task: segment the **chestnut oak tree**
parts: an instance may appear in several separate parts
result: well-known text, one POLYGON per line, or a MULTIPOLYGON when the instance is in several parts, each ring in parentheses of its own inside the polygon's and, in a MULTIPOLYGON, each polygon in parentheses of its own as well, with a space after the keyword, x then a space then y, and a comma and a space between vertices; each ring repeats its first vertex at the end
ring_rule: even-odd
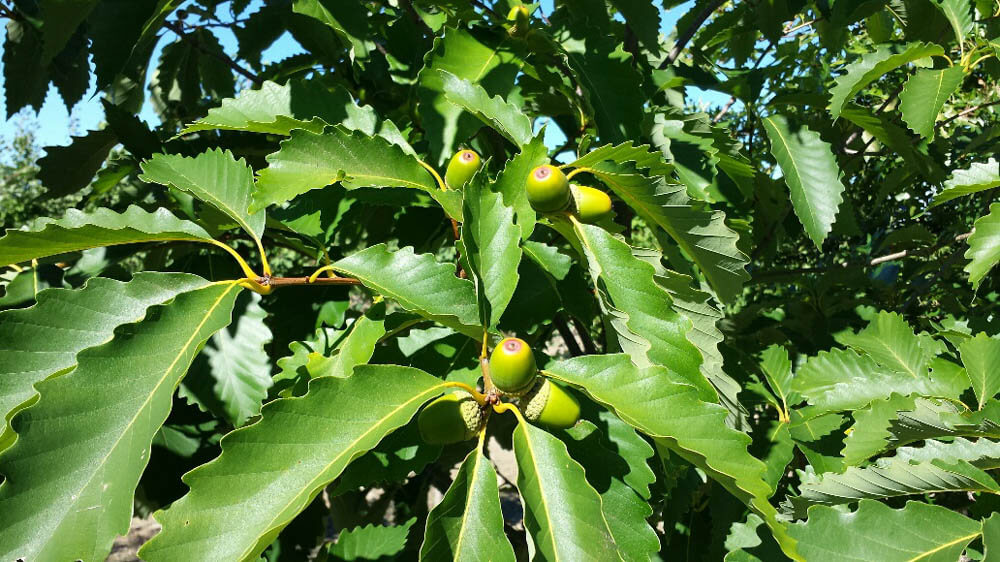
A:
POLYGON ((107 122, 63 146, 47 147, 35 164, 4 165, 1 204, 42 212, 58 199, 73 208, 9 225, 0 246, 0 560, 103 560, 137 514, 163 526, 138 554, 149 562, 377 559, 466 560, 992 560, 1000 550, 1000 335, 996 265, 1000 258, 1000 165, 995 157, 1000 130, 1000 8, 989 0, 564 0, 539 4, 499 0, 0 0, 6 115, 40 109, 51 86, 71 108, 94 86, 107 122), (302 47, 277 61, 267 52, 276 44, 302 47), (158 114, 154 127, 137 117, 146 103, 158 114))

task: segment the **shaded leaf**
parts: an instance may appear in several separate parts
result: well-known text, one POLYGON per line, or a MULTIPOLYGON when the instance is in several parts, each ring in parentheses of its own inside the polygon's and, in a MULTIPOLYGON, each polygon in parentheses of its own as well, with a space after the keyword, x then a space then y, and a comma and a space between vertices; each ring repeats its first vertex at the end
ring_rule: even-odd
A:
POLYGON ((38 54, 42 47, 41 36, 29 22, 10 19, 6 25, 6 37, 3 50, 4 78, 4 90, 6 106, 6 114, 8 119, 18 112, 22 107, 30 106, 37 112, 43 106, 48 88, 49 78, 46 66, 38 63, 38 54))
POLYGON ((842 110, 841 117, 859 126, 873 136, 881 143, 899 155, 907 165, 925 177, 934 181, 938 181, 946 175, 936 160, 916 148, 912 134, 889 118, 884 112, 876 115, 869 109, 850 103, 842 110))
POLYGON ((260 297, 255 294, 248 294, 246 302, 237 304, 243 309, 232 329, 216 332, 201 352, 207 357, 202 372, 192 372, 182 383, 179 394, 205 410, 215 412, 233 426, 238 427, 250 418, 257 415, 272 383, 270 358, 264 348, 273 336, 265 321, 267 314, 259 305, 260 297))
POLYGON ((841 173, 829 143, 822 140, 819 134, 803 126, 793 130, 782 115, 772 115, 762 120, 770 142, 770 149, 778 164, 790 193, 793 208, 805 230, 818 249, 831 231, 841 202, 844 186, 840 178, 841 173))
POLYGON ((620 143, 640 136, 643 106, 646 101, 641 85, 641 77, 634 67, 632 55, 626 52, 618 39, 592 32, 583 39, 572 37, 562 43, 570 67, 582 88, 584 97, 590 107, 602 142, 620 143))
POLYGON ((350 59, 366 59, 369 55, 368 41, 372 32, 368 26, 369 16, 368 11, 361 2, 353 2, 322 0, 293 0, 293 11, 314 18, 330 27, 351 49, 350 59))
MULTIPOLYGON (((717 324, 724 315, 710 303, 711 294, 692 288, 693 278, 662 268, 654 276, 657 283, 666 290, 673 300, 671 308, 691 321, 692 328, 687 334, 687 339, 697 347, 702 354, 701 372, 712 384, 718 393, 720 401, 732 413, 726 422, 732 427, 740 429, 745 427, 747 412, 739 401, 738 395, 742 389, 740 384, 723 370, 723 357, 717 346, 725 339, 717 324)), ((633 248, 633 253, 638 255, 639 250, 633 248)), ((656 259, 659 263, 660 256, 657 252, 656 259)))
POLYGON ((932 0, 932 2, 942 13, 946 18, 954 31, 957 44, 961 44, 973 29, 972 3, 967 0, 932 0))
POLYGON ((488 95, 508 96, 513 90, 520 63, 512 53, 504 49, 504 41, 494 44, 495 39, 473 34, 466 30, 446 27, 442 36, 435 37, 433 48, 424 56, 424 65, 417 77, 417 95, 420 101, 422 124, 430 144, 430 154, 437 154, 436 165, 443 165, 459 147, 457 143, 471 136, 481 125, 478 119, 447 99, 443 71, 483 87, 488 95))
POLYGON ((97 131, 89 131, 85 136, 71 137, 71 143, 67 146, 46 147, 46 155, 38 161, 39 170, 38 177, 47 189, 46 197, 61 197, 78 191, 88 185, 107 158, 110 151, 118 142, 118 137, 109 128, 97 131))
POLYGON ((48 63, 62 50, 78 27, 86 18, 99 0, 40 0, 38 3, 40 10, 39 16, 42 22, 41 29, 43 41, 40 56, 42 65, 48 63))
POLYGON ((643 46, 653 54, 658 56, 660 47, 659 37, 660 27, 660 13, 653 4, 640 0, 612 0, 612 4, 620 11, 643 46))
POLYGON ((614 445, 606 443, 599 429, 592 422, 582 421, 566 431, 563 439, 572 457, 583 466, 588 483, 600 494, 603 514, 614 541, 625 559, 646 559, 660 550, 659 539, 647 520, 653 513, 652 508, 624 480, 630 469, 628 463, 614 451, 614 445))
POLYGON ((726 225, 724 212, 714 210, 700 202, 689 199, 683 186, 669 183, 663 176, 649 178, 639 174, 627 173, 606 163, 593 169, 593 173, 648 222, 662 228, 685 252, 698 266, 722 302, 731 303, 742 290, 742 284, 751 278, 745 269, 750 259, 736 246, 740 236, 726 225))

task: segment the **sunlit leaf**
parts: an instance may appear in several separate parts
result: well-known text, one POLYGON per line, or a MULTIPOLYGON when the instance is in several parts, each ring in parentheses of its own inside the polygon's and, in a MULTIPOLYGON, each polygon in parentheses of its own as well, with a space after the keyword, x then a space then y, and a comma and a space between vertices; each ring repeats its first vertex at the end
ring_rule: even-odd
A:
POLYGON ((210 242, 212 237, 195 223, 179 219, 164 208, 151 213, 132 205, 120 214, 109 209, 99 208, 92 212, 83 212, 70 208, 62 219, 41 218, 19 230, 8 230, 5 236, 0 239, 0 266, 14 264, 32 259, 101 246, 144 242, 177 241, 210 242))
POLYGON ((258 240, 263 236, 265 220, 265 212, 257 212, 251 215, 248 210, 255 187, 252 170, 243 158, 237 160, 229 150, 216 149, 204 152, 193 158, 189 158, 179 155, 157 154, 141 164, 143 172, 138 178, 144 181, 170 186, 188 192, 231 217, 249 234, 258 240))
POLYGON ((544 430, 522 422, 514 431, 513 442, 518 468, 517 486, 525 505, 524 523, 539 558, 546 560, 612 560, 618 557, 618 547, 612 537, 603 513, 601 496, 586 482, 583 468, 570 457, 565 444, 544 430))
POLYGON ((189 559, 252 559, 261 553, 279 533, 330 482, 334 480, 354 458, 376 446, 391 431, 407 423, 423 403, 444 391, 443 381, 417 369, 388 365, 359 367, 350 378, 321 377, 312 381, 305 397, 274 400, 263 408, 261 421, 230 433, 222 441, 222 455, 183 477, 192 491, 155 516, 164 529, 142 548, 140 556, 147 561, 189 559))
POLYGON ((78 366, 72 373, 38 383, 39 402, 16 415, 10 423, 20 439, 0 457, 0 471, 8 478, 0 487, 0 546, 3 559, 48 560, 104 559, 116 535, 125 534, 129 528, 135 487, 148 461, 152 439, 171 410, 174 387, 180 382, 203 342, 230 322, 231 308, 240 288, 233 283, 212 284, 177 296, 172 302, 150 311, 139 323, 122 325, 109 343, 83 351, 77 355, 78 366))
POLYGON ((428 514, 426 531, 420 553, 421 560, 514 561, 514 552, 504 533, 504 524, 500 504, 496 471, 481 447, 477 446, 466 458, 441 502, 428 514))
MULTIPOLYGON (((1000 260, 1000 203, 995 203, 990 206, 990 213, 976 220, 974 233, 968 239, 969 248, 965 251, 964 258, 971 260, 965 267, 973 287, 977 289, 984 278, 1000 260)), ((2 240, 0 240, 0 248, 2 248, 2 240)))
POLYGON ((879 46, 876 51, 863 54, 860 59, 848 65, 845 73, 835 79, 835 84, 831 91, 829 110, 834 119, 838 118, 844 106, 859 92, 866 86, 886 73, 906 64, 929 56, 943 54, 943 49, 938 45, 919 42, 913 42, 904 44, 891 44, 879 46))
POLYGON ((873 500, 863 500, 856 511, 846 513, 827 506, 815 506, 810 509, 808 522, 791 526, 789 532, 798 542, 798 550, 806 560, 878 560, 888 562, 924 561, 929 562, 954 562, 970 542, 980 535, 980 524, 945 507, 910 501, 901 509, 894 509, 873 500))
MULTIPOLYGON (((206 281, 193 275, 149 272, 142 272, 126 283, 104 278, 92 278, 80 290, 50 289, 39 292, 36 305, 30 308, 0 312, 0 410, 8 423, 19 405, 29 404, 36 395, 34 384, 59 373, 68 371, 76 365, 76 354, 84 349, 105 343, 112 338, 114 329, 121 325, 140 321, 151 306, 165 303, 179 294, 204 286, 206 281)), ((4 431, 0 432, 0 451, 10 445, 15 437, 6 422, 4 431)))

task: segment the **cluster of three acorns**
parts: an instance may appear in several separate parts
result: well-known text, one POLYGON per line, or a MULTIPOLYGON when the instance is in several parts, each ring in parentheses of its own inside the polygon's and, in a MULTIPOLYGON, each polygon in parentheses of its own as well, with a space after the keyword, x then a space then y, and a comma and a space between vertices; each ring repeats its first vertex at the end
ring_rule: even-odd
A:
MULTIPOLYGON (((530 172, 525 184, 525 191, 529 202, 536 211, 543 213, 572 212, 581 222, 592 223, 600 221, 612 215, 612 202, 608 195, 602 191, 591 187, 571 184, 565 174, 558 168, 551 165, 543 165, 535 168, 530 172)), ((452 157, 446 170, 445 181, 448 186, 454 189, 459 189, 474 175, 481 165, 480 156, 473 150, 460 150, 452 157)))
MULTIPOLYGON (((538 374, 533 354, 526 342, 517 338, 505 338, 495 349, 490 357, 489 366, 492 381, 500 395, 515 400, 526 420, 550 429, 565 429, 575 425, 580 416, 580 407, 575 398, 560 387, 538 374)), ((418 428, 424 441, 431 444, 450 444, 472 439, 481 431, 486 419, 486 411, 468 391, 457 391, 438 398, 423 408, 418 417, 418 428)))

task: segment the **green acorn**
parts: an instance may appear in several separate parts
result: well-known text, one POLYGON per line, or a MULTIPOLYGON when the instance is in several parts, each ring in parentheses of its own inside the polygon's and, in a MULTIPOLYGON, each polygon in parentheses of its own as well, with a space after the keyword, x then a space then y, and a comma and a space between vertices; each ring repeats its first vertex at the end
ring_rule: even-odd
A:
POLYGON ((519 401, 525 418, 529 421, 550 429, 564 429, 574 426, 580 418, 580 405, 573 396, 557 385, 546 379, 541 379, 531 391, 519 401))
POLYGON ((460 150, 454 154, 450 161, 446 170, 445 178, 445 182, 448 187, 452 189, 461 189, 472 177, 479 168, 481 164, 481 158, 475 151, 469 150, 460 150))
POLYGON ((465 391, 457 391, 437 398, 422 409, 418 417, 418 428, 422 438, 427 444, 449 444, 469 440, 476 436, 482 428, 484 421, 484 416, 479 404, 471 394, 465 391))
POLYGON ((560 169, 550 165, 543 165, 533 169, 526 180, 526 194, 530 204, 538 212, 556 212, 564 210, 569 206, 571 199, 571 194, 567 177, 560 169))
POLYGON ((575 205, 575 213, 578 219, 583 223, 592 224, 612 215, 612 203, 610 197, 604 192, 598 189, 586 186, 582 186, 573 184, 571 190, 573 194, 575 205))
POLYGON ((490 357, 490 374, 494 385, 502 394, 510 396, 518 396, 530 390, 538 373, 533 353, 526 342, 518 338, 506 338, 497 345, 490 357))
POLYGON ((521 5, 513 6, 509 11, 506 19, 514 24, 507 31, 513 36, 520 36, 525 34, 529 30, 530 22, 530 14, 526 5, 521 5))

